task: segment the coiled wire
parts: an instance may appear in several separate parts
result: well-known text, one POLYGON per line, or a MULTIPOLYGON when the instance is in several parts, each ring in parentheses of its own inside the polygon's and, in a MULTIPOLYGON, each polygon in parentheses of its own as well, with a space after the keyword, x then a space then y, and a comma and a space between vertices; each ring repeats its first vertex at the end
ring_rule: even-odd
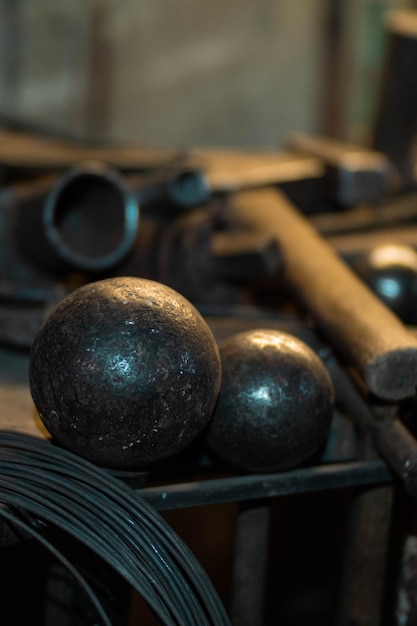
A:
POLYGON ((44 545, 67 567, 87 593, 104 626, 112 626, 100 602, 87 582, 65 556, 60 553, 41 533, 18 513, 24 511, 46 525, 53 524, 88 547, 105 561, 141 595, 161 624, 168 626, 230 626, 229 618, 208 576, 191 551, 158 513, 136 493, 106 471, 67 451, 56 447, 51 442, 23 434, 0 431, 0 516, 24 531, 30 533, 44 545))

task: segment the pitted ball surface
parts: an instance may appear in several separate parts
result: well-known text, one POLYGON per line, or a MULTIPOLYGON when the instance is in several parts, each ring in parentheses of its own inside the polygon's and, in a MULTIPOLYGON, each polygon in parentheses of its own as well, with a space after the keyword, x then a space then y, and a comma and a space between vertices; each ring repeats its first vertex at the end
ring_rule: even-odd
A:
POLYGON ((211 417, 220 388, 221 372, 219 351, 211 331, 202 316, 184 297, 165 285, 141 278, 120 277, 90 283, 76 290, 59 303, 39 330, 32 347, 30 359, 30 388, 35 405, 44 424, 57 443, 98 464, 111 468, 142 468, 182 450, 198 435, 211 417))
POLYGON ((279 331, 261 329, 237 334, 224 341, 220 346, 222 365, 222 386, 218 402, 209 427, 207 441, 212 450, 227 463, 241 470, 256 472, 285 470, 301 464, 314 454, 325 441, 328 435, 333 411, 334 393, 330 377, 322 361, 312 349, 296 337, 279 331))

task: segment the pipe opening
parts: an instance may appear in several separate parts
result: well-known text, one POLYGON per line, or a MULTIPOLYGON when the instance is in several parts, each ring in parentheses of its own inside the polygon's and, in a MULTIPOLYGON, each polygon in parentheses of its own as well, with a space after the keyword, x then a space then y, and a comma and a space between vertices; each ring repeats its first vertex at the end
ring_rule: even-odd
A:
POLYGON ((138 216, 138 207, 133 197, 116 176, 87 171, 73 173, 59 184, 49 198, 45 208, 45 218, 47 234, 57 253, 78 268, 88 270, 102 270, 107 269, 123 258, 132 245, 136 235, 138 216))

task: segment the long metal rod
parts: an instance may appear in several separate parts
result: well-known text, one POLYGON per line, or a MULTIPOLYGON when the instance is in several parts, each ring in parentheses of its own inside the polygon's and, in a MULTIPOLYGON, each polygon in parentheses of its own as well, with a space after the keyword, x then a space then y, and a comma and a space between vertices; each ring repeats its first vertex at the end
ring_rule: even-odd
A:
POLYGON ((230 614, 233 626, 261 626, 264 622, 263 615, 269 551, 269 532, 271 517, 271 508, 268 502, 257 501, 241 503, 238 515, 235 540, 235 555, 233 567, 233 583, 230 614))
POLYGON ((393 501, 393 488, 391 484, 364 489, 359 489, 355 496, 350 514, 350 522, 345 555, 346 561, 343 571, 341 592, 338 607, 337 626, 348 626, 354 624, 358 626, 380 626, 383 612, 384 594, 386 580, 389 539, 393 501))
POLYGON ((157 510, 166 510, 223 503, 237 501, 265 498, 358 486, 384 484, 390 482, 392 476, 388 468, 382 460, 332 464, 308 468, 303 468, 281 473, 240 476, 150 487, 138 490, 141 496, 157 510))

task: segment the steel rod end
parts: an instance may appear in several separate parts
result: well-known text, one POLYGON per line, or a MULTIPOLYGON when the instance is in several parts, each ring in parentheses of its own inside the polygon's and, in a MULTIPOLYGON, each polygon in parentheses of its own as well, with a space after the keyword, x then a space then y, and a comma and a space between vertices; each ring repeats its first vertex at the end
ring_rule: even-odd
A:
POLYGON ((385 400, 398 401, 412 396, 416 393, 417 383, 417 347, 408 347, 387 352, 378 357, 371 365, 368 371, 367 382, 370 391, 380 398, 385 400))

